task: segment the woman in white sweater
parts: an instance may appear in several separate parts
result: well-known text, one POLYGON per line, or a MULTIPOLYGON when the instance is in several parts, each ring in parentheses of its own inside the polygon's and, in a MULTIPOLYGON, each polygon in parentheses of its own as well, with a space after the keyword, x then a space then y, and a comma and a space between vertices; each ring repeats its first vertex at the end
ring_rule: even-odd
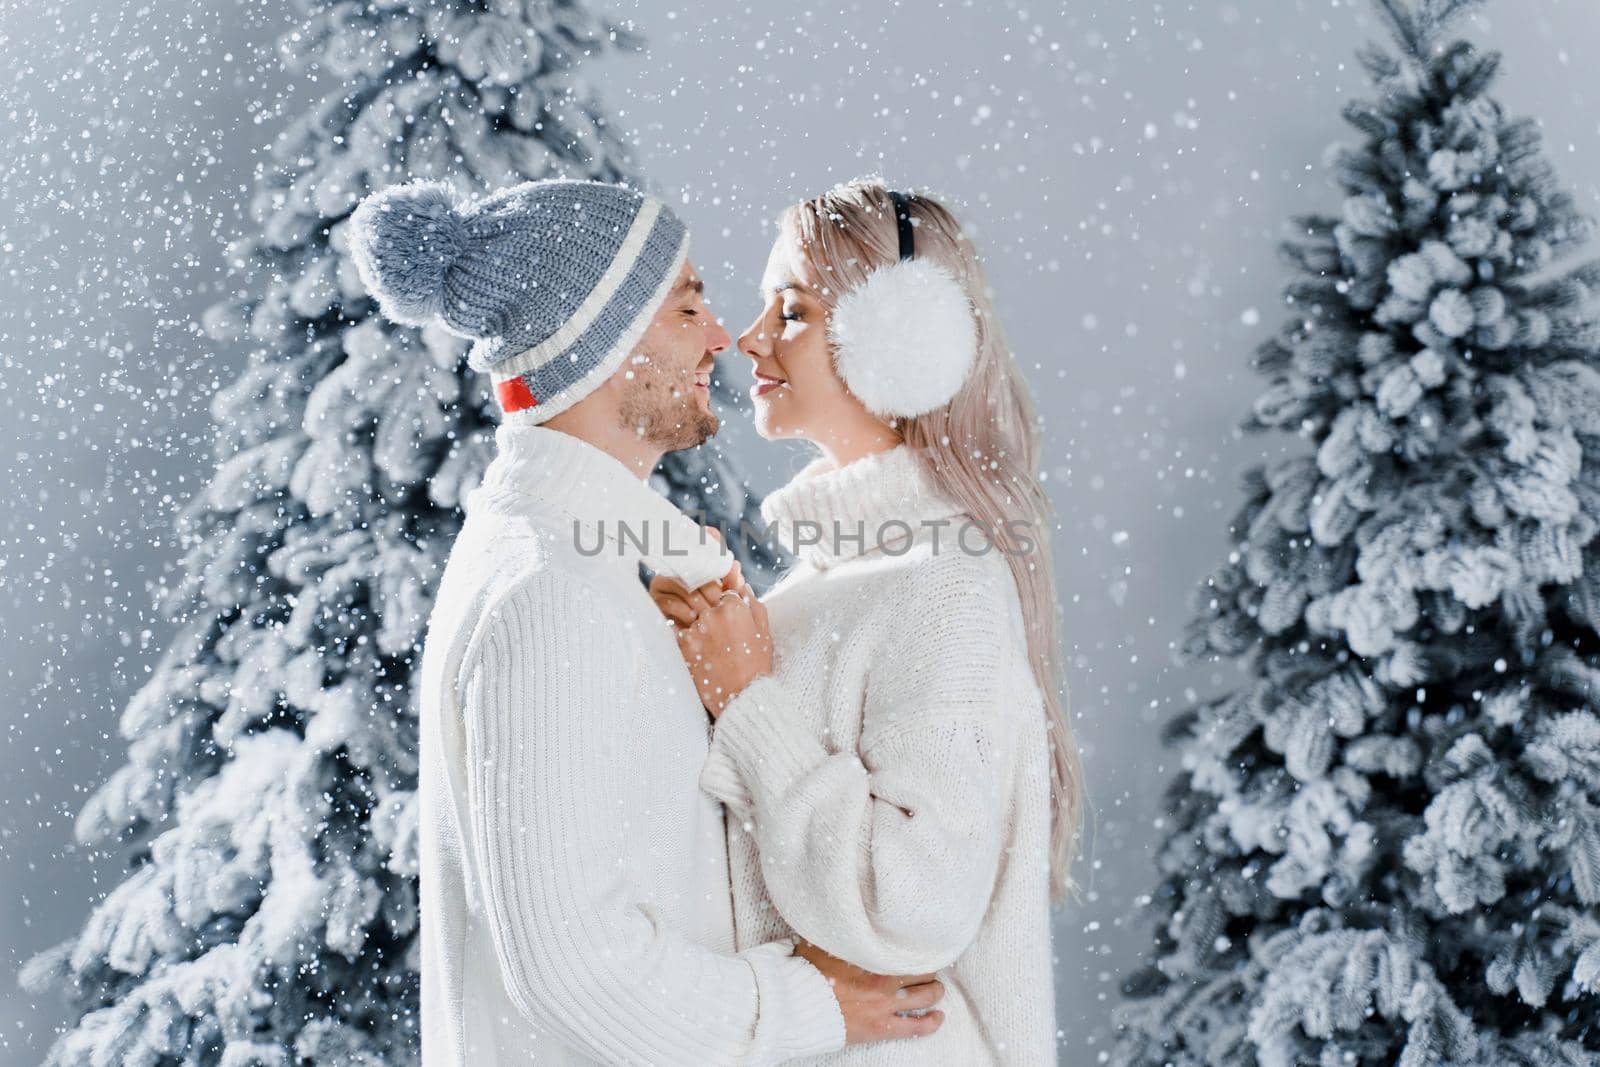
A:
POLYGON ((738 342, 755 366, 755 423, 763 437, 808 439, 821 455, 763 504, 768 529, 798 560, 765 600, 714 585, 691 591, 658 577, 651 593, 669 618, 715 727, 700 787, 726 804, 738 945, 791 936, 879 974, 940 973, 944 1022, 932 1036, 849 1047, 818 1062, 849 1064, 1054 1064, 1056 1047, 1049 907, 1067 889, 1080 792, 1076 748, 1065 716, 1047 501, 1037 477, 1039 429, 1024 382, 1004 342, 976 255, 951 214, 934 200, 858 180, 785 211, 762 285, 763 311, 738 342))

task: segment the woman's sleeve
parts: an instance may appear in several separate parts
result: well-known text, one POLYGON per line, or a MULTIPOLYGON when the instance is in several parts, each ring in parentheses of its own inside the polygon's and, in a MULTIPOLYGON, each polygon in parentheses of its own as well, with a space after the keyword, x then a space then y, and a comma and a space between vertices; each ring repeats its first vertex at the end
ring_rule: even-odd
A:
POLYGON ((838 957, 883 975, 922 973, 948 966, 968 947, 982 923, 997 876, 1010 801, 1015 709, 1000 708, 998 678, 1007 631, 1006 600, 980 582, 927 590, 914 611, 895 613, 901 629, 883 644, 893 652, 874 662, 863 696, 863 727, 859 751, 832 752, 822 739, 822 709, 799 706, 797 696, 771 674, 758 677, 729 702, 717 723, 701 787, 721 800, 755 837, 768 897, 797 933, 838 957))
POLYGON ((827 979, 783 940, 736 955, 720 955, 665 924, 648 890, 631 873, 648 850, 637 815, 660 799, 647 796, 621 749, 640 712, 631 699, 626 662, 619 662, 619 635, 591 610, 592 593, 571 579, 545 574, 521 579, 494 607, 469 648, 462 676, 470 844, 481 870, 487 919, 503 985, 527 1022, 594 1060, 622 1064, 685 1063, 724 1064, 768 1063, 843 1047, 844 1021, 827 979))

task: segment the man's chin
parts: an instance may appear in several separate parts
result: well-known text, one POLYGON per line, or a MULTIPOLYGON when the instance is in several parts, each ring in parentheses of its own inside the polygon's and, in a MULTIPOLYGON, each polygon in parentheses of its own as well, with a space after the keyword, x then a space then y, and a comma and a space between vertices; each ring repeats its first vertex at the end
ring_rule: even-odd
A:
POLYGON ((720 420, 716 413, 696 400, 690 410, 686 411, 667 441, 661 442, 667 451, 678 451, 696 447, 704 443, 716 434, 720 428, 720 420))
POLYGON ((695 445, 702 444, 717 434, 720 428, 720 419, 715 413, 709 410, 698 413, 698 420, 694 425, 699 438, 695 445))

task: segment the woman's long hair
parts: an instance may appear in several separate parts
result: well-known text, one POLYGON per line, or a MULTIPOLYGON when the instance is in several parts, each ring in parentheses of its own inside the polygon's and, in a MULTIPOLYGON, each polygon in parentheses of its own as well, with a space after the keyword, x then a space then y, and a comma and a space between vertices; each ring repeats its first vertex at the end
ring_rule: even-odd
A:
MULTIPOLYGON (((1032 398, 1005 341, 984 272, 972 244, 948 210, 926 194, 914 194, 907 203, 915 228, 916 257, 947 268, 964 288, 977 318, 978 357, 953 401, 929 414, 893 422, 906 444, 930 464, 930 478, 1003 548, 1020 597, 1031 667, 1044 701, 1050 736, 1052 793, 1051 886, 1058 901, 1072 889, 1071 865, 1083 806, 1081 762, 1065 709, 1066 684, 1061 662, 1061 638, 1050 543, 1051 507, 1037 475, 1041 436, 1032 398), (1025 523, 1033 546, 1024 552, 1013 531, 1018 520, 1025 523)), ((859 179, 786 209, 778 224, 805 273, 818 282, 820 299, 831 312, 841 297, 863 283, 872 271, 898 261, 898 229, 888 188, 878 179, 859 179)))

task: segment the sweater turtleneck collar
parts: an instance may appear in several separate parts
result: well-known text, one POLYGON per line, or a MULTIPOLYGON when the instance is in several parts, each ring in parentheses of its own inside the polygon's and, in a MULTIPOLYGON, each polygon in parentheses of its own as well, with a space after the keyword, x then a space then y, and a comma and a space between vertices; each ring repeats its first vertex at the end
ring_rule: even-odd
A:
POLYGON ((641 561, 656 573, 668 576, 692 588, 723 578, 734 561, 730 553, 617 458, 579 437, 541 425, 502 422, 495 430, 497 453, 486 469, 482 482, 468 499, 467 510, 480 506, 502 513, 518 513, 554 521, 583 554, 613 560, 632 569, 641 561))
POLYGON ((937 536, 941 545, 954 542, 963 508, 938 490, 915 451, 903 443, 835 467, 823 456, 811 462, 788 483, 768 496, 760 509, 764 520, 775 532, 781 545, 820 570, 868 553, 902 554, 912 541, 937 536))

